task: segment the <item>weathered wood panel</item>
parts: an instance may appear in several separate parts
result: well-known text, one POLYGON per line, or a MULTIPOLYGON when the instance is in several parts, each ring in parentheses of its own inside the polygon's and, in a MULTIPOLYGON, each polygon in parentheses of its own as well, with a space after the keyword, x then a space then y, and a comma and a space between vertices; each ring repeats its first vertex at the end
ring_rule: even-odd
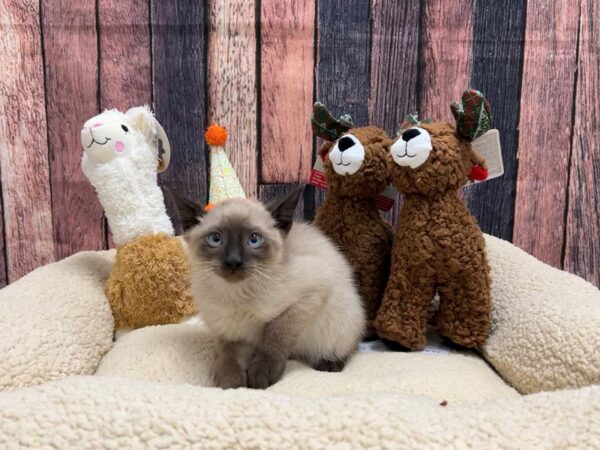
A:
POLYGON ((454 100, 459 99, 464 89, 469 87, 471 64, 472 42, 472 20, 473 6, 471 0, 446 1, 442 0, 424 0, 422 23, 421 66, 420 89, 418 102, 420 119, 430 117, 436 120, 449 122, 453 120, 449 105, 454 100))
POLYGON ((7 274, 9 281, 13 281, 38 266, 54 260, 54 250, 49 173, 42 51, 40 38, 39 5, 37 1, 20 0, 0 3, 0 54, 2 60, 0 64, 0 160, 2 197, 3 203, 4 233, 0 234, 0 241, 6 240, 6 248, 0 248, 0 284, 5 284, 7 274), (4 263, 5 255, 7 260, 7 269, 4 263))
MULTIPOLYGON (((8 282, 7 275, 6 252, 5 243, 4 224, 4 220, 2 200, 2 195, 1 178, 0 180, 0 288, 6 286, 8 282)), ((1 166, 0 168, 0 174, 1 172, 1 166)))
POLYGON ((94 250, 103 248, 103 216, 102 209, 93 188, 82 172, 80 166, 81 155, 80 130, 83 122, 99 112, 98 97, 98 63, 95 2, 63 2, 59 0, 43 0, 43 23, 46 75, 46 93, 48 121, 48 141, 50 149, 53 220, 57 259, 62 258, 81 250, 94 250))
MULTIPOLYGON (((345 113, 350 114, 356 126, 369 124, 368 105, 370 86, 370 50, 371 46, 370 13, 369 3, 361 0, 333 0, 317 3, 317 36, 316 100, 323 102, 335 117, 345 113)), ((323 197, 320 189, 315 189, 315 209, 322 203, 323 197)), ((317 147, 322 143, 317 142, 317 147)))
POLYGON ((261 5, 261 148, 262 163, 261 181, 271 183, 291 182, 307 180, 310 173, 313 143, 309 119, 312 111, 313 96, 314 36, 315 0, 262 0, 261 5))
MULTIPOLYGON (((369 101, 369 122, 385 129, 392 139, 395 135, 406 114, 417 111, 417 97, 418 61, 420 18, 420 1, 412 0, 399 3, 392 0, 374 0, 371 5, 373 25, 371 57, 371 81, 369 101)), ((389 212, 383 214, 386 219, 395 224, 400 206, 397 202, 389 212)))
POLYGON ((515 216, 513 240, 517 245, 542 260, 556 267, 560 267, 564 240, 564 224, 570 145, 579 8, 566 1, 548 2, 544 0, 532 0, 527 3, 526 36, 520 107, 518 165, 515 216))
POLYGON ((483 0, 475 0, 473 34, 473 63, 470 87, 481 90, 492 104, 493 126, 499 130, 503 155, 504 173, 503 177, 470 186, 465 189, 465 198, 471 211, 479 222, 484 232, 511 241, 514 216, 516 180, 517 176, 517 157, 520 83, 522 72, 522 60, 524 40, 525 1, 504 0, 491 2, 483 0))
POLYGON ((575 103, 575 119, 573 135, 566 231, 564 269, 582 276, 596 285, 600 286, 600 110, 600 57, 598 44, 600 40, 600 5, 592 0, 582 0, 579 42, 579 63, 575 103))
MULTIPOLYGON (((124 111, 135 106, 152 105, 151 60, 149 10, 148 0, 132 0, 125 2, 118 0, 98 0, 99 57, 100 81, 100 110, 115 108, 124 111)), ((115 247, 108 225, 105 220, 106 239, 108 247, 115 247)))
POLYGON ((208 72, 209 121, 218 123, 228 128, 228 137, 226 151, 247 195, 251 197, 257 197, 257 111, 255 6, 253 2, 242 0, 209 1, 208 72))
MULTIPOLYGON (((206 125, 205 91, 206 92, 204 61, 206 47, 205 38, 205 13, 203 3, 193 0, 185 0, 176 2, 167 2, 160 0, 151 0, 151 25, 153 56, 153 94, 155 114, 167 133, 172 147, 172 157, 169 169, 159 176, 162 183, 201 202, 205 202, 207 198, 207 177, 206 150, 203 138, 203 132, 206 125)), ((168 202, 169 214, 174 217, 172 205, 168 202)))
POLYGON ((372 5, 373 28, 372 39, 370 89, 369 104, 369 120, 371 124, 383 127, 392 137, 396 133, 405 116, 410 113, 417 111, 417 93, 420 4, 419 0, 411 0, 399 3, 392 0, 373 0, 372 5))
POLYGON ((132 107, 152 103, 151 60, 149 17, 149 5, 147 0, 98 0, 99 37, 100 41, 100 109, 116 108, 124 111, 132 107))
MULTIPOLYGON (((298 186, 298 183, 282 184, 259 185, 259 198, 261 202, 266 203, 283 197, 289 194, 292 190, 298 186)), ((299 200, 295 215, 295 220, 303 220, 305 215, 303 198, 299 200)))

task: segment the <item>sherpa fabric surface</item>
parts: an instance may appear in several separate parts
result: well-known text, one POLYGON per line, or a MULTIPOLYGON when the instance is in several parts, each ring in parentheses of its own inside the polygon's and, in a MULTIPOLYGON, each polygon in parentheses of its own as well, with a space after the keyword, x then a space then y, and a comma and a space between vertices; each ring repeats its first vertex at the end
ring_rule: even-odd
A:
POLYGON ((104 284, 110 273, 113 263, 112 252, 83 252, 36 270, 0 291, 0 391, 34 385, 76 374, 94 374, 101 357, 112 347, 113 329, 113 319, 104 291, 104 284))
POLYGON ((510 449, 600 449, 600 386, 570 391, 536 394, 524 397, 493 401, 475 405, 440 405, 439 401, 412 395, 392 393, 327 396, 317 399, 309 399, 247 389, 222 391, 217 389, 100 377, 75 377, 31 388, 0 395, 0 447, 4 449, 30 448, 125 449, 133 448, 162 449, 196 448, 211 449, 378 448, 445 449, 451 448, 510 449))
POLYGON ((83 253, 36 270, 0 292, 0 389, 0 448, 281 448, 355 448, 374 447, 449 448, 600 448, 600 386, 587 386, 600 383, 600 291, 580 278, 552 269, 510 244, 491 237, 486 237, 493 282, 492 336, 481 351, 498 375, 476 354, 370 353, 357 355, 342 374, 318 373, 296 362, 290 362, 283 379, 267 391, 236 390, 226 391, 189 384, 211 385, 212 337, 200 326, 182 324, 146 328, 125 335, 112 347, 113 322, 102 288, 114 261, 114 252, 83 253), (549 389, 563 391, 521 396, 507 382, 524 394, 549 389), (93 374, 98 366, 97 376, 63 377, 93 374))

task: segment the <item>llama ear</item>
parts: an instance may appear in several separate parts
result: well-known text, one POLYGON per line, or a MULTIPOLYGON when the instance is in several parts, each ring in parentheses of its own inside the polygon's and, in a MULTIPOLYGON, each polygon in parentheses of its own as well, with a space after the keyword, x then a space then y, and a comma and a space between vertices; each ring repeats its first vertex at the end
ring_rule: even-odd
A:
POLYGON ((305 187, 301 185, 292 191, 291 193, 284 197, 273 201, 265 205, 266 209, 270 212, 276 223, 276 227, 286 233, 291 229, 296 208, 300 197, 305 187))
POLYGON ((169 188, 164 188, 172 197, 176 206, 182 227, 184 232, 200 223, 200 219, 206 212, 202 206, 198 203, 169 188))
POLYGON ((171 147, 167 136, 163 128, 156 119, 150 108, 147 106, 134 107, 130 109, 125 113, 128 117, 132 124, 139 132, 143 134, 148 141, 157 147, 158 157, 159 160, 157 169, 159 173, 164 171, 169 166, 171 155, 171 147))

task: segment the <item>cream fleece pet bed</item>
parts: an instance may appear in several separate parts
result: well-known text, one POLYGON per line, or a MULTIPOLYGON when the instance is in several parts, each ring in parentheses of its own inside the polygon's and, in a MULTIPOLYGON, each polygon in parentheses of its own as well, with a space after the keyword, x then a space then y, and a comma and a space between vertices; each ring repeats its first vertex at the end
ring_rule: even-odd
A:
POLYGON ((113 252, 85 252, 36 270, 0 292, 0 448, 369 448, 600 448, 600 291, 579 278, 549 267, 506 242, 486 236, 492 269, 494 309, 492 335, 480 355, 437 349, 421 353, 360 352, 341 374, 321 373, 291 360, 283 379, 267 391, 236 390, 224 391, 211 387, 214 344, 208 331, 199 323, 144 328, 126 335, 113 344, 113 322, 102 285, 112 267, 113 252))

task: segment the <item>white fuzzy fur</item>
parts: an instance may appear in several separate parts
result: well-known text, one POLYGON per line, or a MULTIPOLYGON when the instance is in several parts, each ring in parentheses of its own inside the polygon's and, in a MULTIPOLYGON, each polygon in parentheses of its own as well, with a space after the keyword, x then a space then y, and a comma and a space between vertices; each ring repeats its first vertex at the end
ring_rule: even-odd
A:
POLYGON ((364 332, 365 320, 362 304, 353 280, 351 268, 338 249, 319 231, 311 225, 295 223, 283 242, 284 255, 280 262, 271 267, 261 276, 234 283, 227 282, 206 270, 206 263, 199 262, 192 253, 192 291, 205 322, 212 331, 225 340, 257 344, 265 325, 293 305, 314 312, 293 348, 292 356, 314 364, 322 359, 343 360, 355 350, 364 332))
POLYGON ((82 170, 95 188, 108 220, 116 245, 122 245, 141 235, 160 232, 170 235, 174 234, 173 226, 166 212, 163 195, 157 184, 158 151, 156 141, 156 128, 152 126, 153 120, 152 113, 146 108, 136 108, 135 114, 126 115, 116 110, 108 110, 87 121, 82 132, 82 140, 85 140, 85 133, 93 123, 101 122, 113 124, 120 127, 121 122, 126 124, 130 130, 128 135, 133 145, 126 153, 108 161, 99 161, 92 156, 89 151, 84 151, 82 159, 82 170))

